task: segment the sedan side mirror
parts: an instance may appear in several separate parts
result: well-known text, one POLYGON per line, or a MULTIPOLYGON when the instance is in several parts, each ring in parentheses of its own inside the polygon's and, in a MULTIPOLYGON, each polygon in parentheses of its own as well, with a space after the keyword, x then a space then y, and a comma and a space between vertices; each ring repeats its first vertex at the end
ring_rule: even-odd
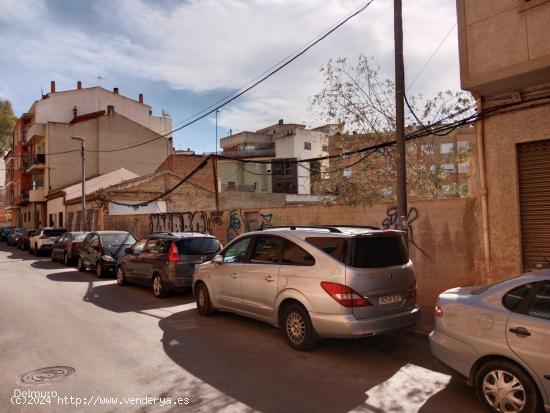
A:
POLYGON ((221 255, 216 255, 213 259, 212 261, 216 264, 223 264, 224 260, 223 256, 221 255))
POLYGON ((127 249, 126 247, 124 251, 126 255, 131 255, 133 250, 132 247, 128 247, 127 249))

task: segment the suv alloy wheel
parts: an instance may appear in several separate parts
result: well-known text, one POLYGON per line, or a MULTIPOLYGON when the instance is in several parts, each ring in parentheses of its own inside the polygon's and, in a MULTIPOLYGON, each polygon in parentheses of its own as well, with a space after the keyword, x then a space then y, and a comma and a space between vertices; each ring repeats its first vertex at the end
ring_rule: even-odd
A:
POLYGON ((317 341, 316 334, 314 330, 307 310, 302 306, 298 304, 290 304, 284 311, 282 320, 283 322, 281 327, 285 337, 290 346, 296 350, 301 351, 305 351, 314 347, 317 341))
POLYGON ((162 279, 160 275, 159 274, 155 274, 153 278, 153 292, 156 298, 162 298, 166 296, 167 294, 166 288, 162 279))

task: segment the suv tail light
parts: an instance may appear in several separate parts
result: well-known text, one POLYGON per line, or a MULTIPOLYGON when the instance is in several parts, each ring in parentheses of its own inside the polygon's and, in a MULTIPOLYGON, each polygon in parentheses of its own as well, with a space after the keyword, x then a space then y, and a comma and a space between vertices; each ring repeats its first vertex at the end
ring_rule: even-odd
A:
POLYGON ((417 296, 417 289, 416 284, 409 292, 407 298, 416 298, 417 296))
POLYGON ((323 281, 321 284, 322 288, 336 301, 340 304, 345 307, 358 307, 371 306, 372 303, 349 287, 341 284, 323 281))
POLYGON ((434 309, 434 315, 437 317, 443 317, 444 313, 442 309, 442 308, 437 305, 436 305, 434 309))
POLYGON ((178 262, 180 261, 180 257, 179 252, 177 246, 175 242, 172 242, 170 245, 168 255, 168 261, 171 262, 178 262))

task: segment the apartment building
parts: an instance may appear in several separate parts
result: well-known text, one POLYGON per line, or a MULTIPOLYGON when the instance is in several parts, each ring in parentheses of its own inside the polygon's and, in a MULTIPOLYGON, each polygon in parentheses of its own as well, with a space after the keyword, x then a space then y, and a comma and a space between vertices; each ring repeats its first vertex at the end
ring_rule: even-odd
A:
POLYGON ((478 98, 478 110, 492 110, 491 115, 476 123, 476 137, 479 150, 479 180, 481 207, 479 228, 484 252, 484 261, 480 267, 485 268, 489 279, 497 279, 516 274, 524 270, 550 266, 550 141, 550 38, 550 0, 505 0, 495 1, 457 0, 461 81, 463 89, 470 91, 478 98))
POLYGON ((81 180, 81 165, 80 142, 72 137, 85 138, 86 156, 86 178, 98 177, 123 167, 139 176, 154 172, 173 150, 170 132, 172 127, 171 119, 164 115, 160 117, 153 116, 151 107, 143 102, 143 94, 139 94, 137 100, 120 95, 117 87, 111 91, 100 87, 83 88, 80 80, 74 90, 56 91, 55 82, 51 82, 51 91, 32 104, 28 111, 19 118, 13 132, 13 149, 5 158, 8 171, 7 183, 9 204, 8 209, 12 214, 16 225, 31 228, 47 225, 46 197, 51 193, 81 180))
POLYGON ((297 164, 297 160, 319 157, 328 155, 328 136, 331 130, 329 125, 313 129, 306 129, 305 125, 289 123, 285 124, 281 118, 278 123, 253 132, 246 131, 231 135, 220 140, 222 151, 221 155, 246 160, 259 160, 263 163, 246 163, 224 160, 218 161, 218 178, 222 192, 233 191, 311 195, 311 172, 321 169, 321 163, 297 164))

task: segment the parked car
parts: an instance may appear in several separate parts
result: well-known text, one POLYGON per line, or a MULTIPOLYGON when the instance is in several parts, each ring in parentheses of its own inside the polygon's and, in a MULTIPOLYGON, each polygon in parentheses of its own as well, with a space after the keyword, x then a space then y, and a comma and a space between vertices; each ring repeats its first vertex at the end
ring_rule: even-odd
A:
POLYGON ((95 231, 87 234, 78 249, 78 262, 77 266, 80 271, 85 271, 89 268, 94 269, 99 279, 107 274, 114 274, 117 266, 118 260, 125 254, 125 250, 136 242, 135 238, 129 232, 123 231, 95 231))
POLYGON ((58 228, 48 227, 46 228, 42 228, 36 231, 30 239, 29 242, 29 252, 38 255, 44 252, 50 252, 56 239, 68 231, 64 228, 58 228))
POLYGON ((9 234, 13 232, 15 228, 11 227, 2 227, 4 228, 0 228, 0 241, 2 241, 7 242, 7 238, 9 234))
POLYGON ((85 232, 66 232, 54 242, 51 255, 52 261, 60 260, 66 265, 70 265, 75 262, 78 256, 78 249, 84 238, 87 233, 85 232))
POLYGON ((30 239, 34 234, 36 230, 25 230, 20 236, 17 244, 17 248, 23 250, 27 250, 28 248, 30 239))
POLYGON ((194 270, 196 266, 212 259, 221 249, 221 244, 216 238, 210 235, 198 232, 187 232, 185 233, 153 233, 140 240, 125 251, 126 255, 121 259, 117 268, 117 281, 119 285, 123 285, 127 282, 138 283, 152 288, 154 295, 159 298, 167 295, 171 290, 184 288, 192 286, 194 270))
POLYGON ((435 310, 435 329, 430 335, 430 343, 433 356, 467 378, 469 384, 474 386, 481 402, 492 412, 516 412, 531 413, 545 410, 550 413, 550 352, 548 348, 550 341, 550 270, 540 270, 483 287, 461 287, 446 291, 439 296, 435 310))
POLYGON ((298 350, 306 350, 313 347, 318 337, 347 338, 369 336, 407 327, 418 322, 420 314, 416 302, 416 280, 403 235, 400 231, 375 229, 371 227, 293 227, 271 228, 242 235, 234 240, 210 262, 199 266, 195 272, 193 287, 199 313, 206 316, 217 310, 231 311, 265 321, 282 329, 289 345, 298 350))
POLYGON ((10 233, 7 237, 7 244, 11 246, 17 246, 18 241, 21 235, 25 230, 24 228, 14 228, 14 231, 10 233))

